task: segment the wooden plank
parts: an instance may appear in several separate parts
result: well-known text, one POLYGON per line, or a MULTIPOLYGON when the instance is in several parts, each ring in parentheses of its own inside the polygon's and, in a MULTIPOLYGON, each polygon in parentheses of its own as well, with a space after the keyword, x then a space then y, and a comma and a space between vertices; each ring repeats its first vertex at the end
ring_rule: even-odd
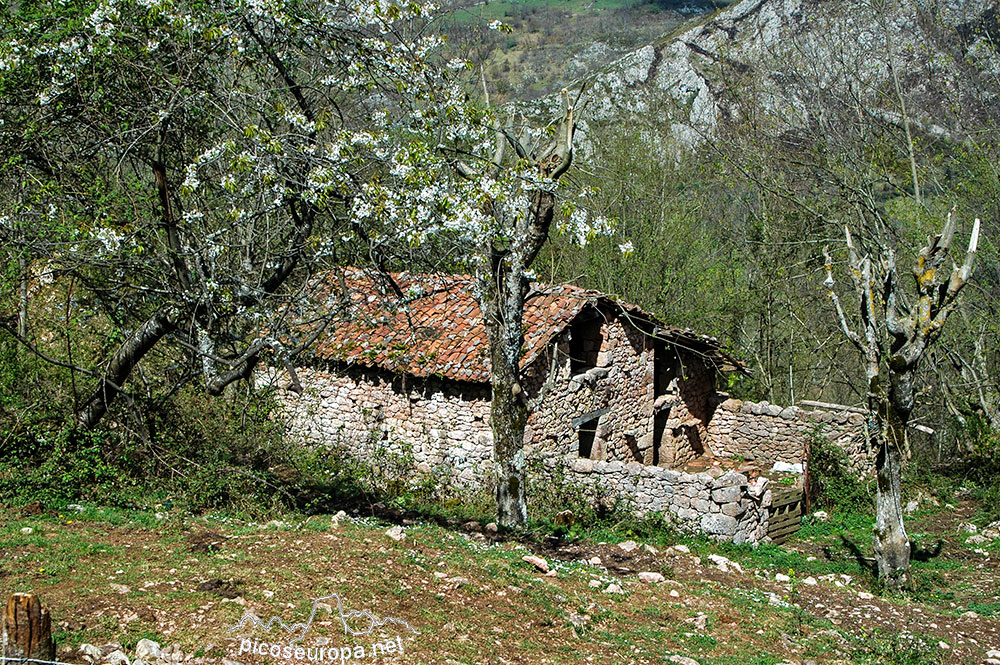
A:
POLYGON ((775 509, 794 504, 801 503, 802 499, 801 493, 795 496, 792 496, 776 498, 772 496, 772 503, 771 508, 775 509))
POLYGON ((800 400, 797 405, 840 411, 863 414, 867 414, 867 410, 865 408, 810 400, 800 400))
POLYGON ((772 537, 772 543, 779 545, 783 544, 785 542, 790 539, 793 534, 789 533, 776 537, 772 537))
POLYGON ((801 517, 794 517, 787 519, 769 522, 768 532, 780 530, 789 526, 801 527, 801 517))
POLYGON ((769 524, 783 523, 792 521, 801 522, 801 513, 789 513, 791 514, 779 515, 771 516, 769 520, 769 524))
POLYGON ((800 528, 799 524, 785 526, 779 529, 774 530, 773 532, 769 529, 768 535, 773 539, 783 536, 787 536, 797 532, 800 528))

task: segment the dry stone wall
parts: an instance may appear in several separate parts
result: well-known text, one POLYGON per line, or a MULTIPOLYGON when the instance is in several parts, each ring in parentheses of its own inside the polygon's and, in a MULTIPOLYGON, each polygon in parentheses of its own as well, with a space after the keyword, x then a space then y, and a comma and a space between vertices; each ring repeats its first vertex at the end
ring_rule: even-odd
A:
POLYGON ((561 473, 555 469, 560 465, 565 478, 593 501, 600 501, 604 497, 628 497, 637 513, 662 512, 681 530, 704 533, 716 539, 738 543, 755 543, 767 537, 768 519, 772 498, 769 479, 762 477, 750 480, 746 475, 732 471, 726 473, 716 470, 698 473, 690 473, 654 466, 646 466, 636 463, 606 462, 568 457, 546 461, 553 474, 561 473))
POLYGON ((528 372, 526 387, 529 395, 537 395, 547 380, 550 385, 541 406, 529 417, 525 443, 540 454, 579 455, 580 430, 594 433, 589 458, 596 460, 652 463, 652 382, 653 348, 649 338, 607 312, 594 367, 574 371, 570 357, 571 331, 565 331, 553 347, 557 352, 555 375, 550 377, 552 366, 551 353, 535 362, 528 372))
POLYGON ((286 411, 289 437, 309 445, 335 447, 363 459, 406 459, 419 472, 444 471, 457 485, 474 485, 490 475, 492 455, 492 437, 489 427, 489 387, 438 380, 417 380, 364 369, 300 368, 297 373, 304 390, 301 395, 279 390, 278 396, 286 411))
POLYGON ((816 436, 821 436, 845 451, 852 471, 860 476, 870 473, 873 467, 873 459, 865 448, 864 415, 847 411, 805 410, 798 407, 782 407, 764 402, 758 403, 727 399, 718 405, 709 424, 708 433, 715 455, 739 458, 754 462, 766 469, 778 463, 794 467, 803 465, 810 440, 816 436))

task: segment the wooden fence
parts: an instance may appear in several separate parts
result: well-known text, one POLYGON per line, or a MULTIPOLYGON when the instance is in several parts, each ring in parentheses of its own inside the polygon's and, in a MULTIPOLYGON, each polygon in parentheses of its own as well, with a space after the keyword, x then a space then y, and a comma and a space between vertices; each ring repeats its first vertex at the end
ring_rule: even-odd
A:
POLYGON ((772 504, 769 517, 768 534, 774 543, 779 544, 784 542, 799 530, 804 512, 803 492, 802 488, 772 489, 772 504))

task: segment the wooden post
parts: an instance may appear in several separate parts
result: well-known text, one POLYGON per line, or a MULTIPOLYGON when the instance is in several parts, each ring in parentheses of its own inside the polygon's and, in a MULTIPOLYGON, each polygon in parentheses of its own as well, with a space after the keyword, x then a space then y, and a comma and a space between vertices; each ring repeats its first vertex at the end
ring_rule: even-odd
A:
POLYGON ((14 593, 8 599, 3 618, 2 645, 2 655, 8 659, 34 659, 48 661, 55 661, 55 646, 51 636, 51 625, 50 616, 47 610, 42 609, 38 596, 33 593, 14 593))

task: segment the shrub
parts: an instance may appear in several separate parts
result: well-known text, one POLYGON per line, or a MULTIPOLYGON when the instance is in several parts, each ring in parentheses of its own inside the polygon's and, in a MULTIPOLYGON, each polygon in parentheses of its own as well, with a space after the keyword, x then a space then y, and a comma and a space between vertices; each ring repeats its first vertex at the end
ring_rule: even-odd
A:
POLYGON ((821 432, 817 431, 812 434, 809 462, 809 483, 808 492, 813 505, 849 512, 868 514, 873 513, 873 503, 868 483, 858 478, 850 471, 847 453, 824 437, 821 432))
POLYGON ((362 492, 354 478, 353 469, 339 456, 285 443, 283 423, 274 417, 272 400, 267 393, 243 395, 239 400, 211 397, 192 387, 179 392, 171 401, 147 409, 147 436, 140 436, 108 418, 108 427, 90 433, 60 422, 36 423, 6 435, 0 460, 0 495, 22 502, 39 501, 52 507, 71 501, 86 501, 127 508, 151 508, 164 503, 196 512, 220 509, 262 515, 278 509, 315 510, 356 500, 362 492))

